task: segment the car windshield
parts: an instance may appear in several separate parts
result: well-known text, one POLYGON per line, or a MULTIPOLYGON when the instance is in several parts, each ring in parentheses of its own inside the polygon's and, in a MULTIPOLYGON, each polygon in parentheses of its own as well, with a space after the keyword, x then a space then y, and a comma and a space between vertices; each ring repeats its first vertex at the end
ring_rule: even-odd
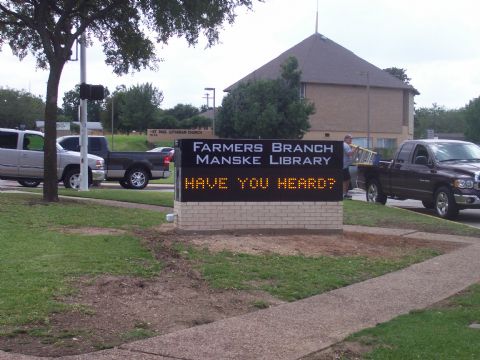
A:
POLYGON ((472 143, 440 143, 436 144, 433 144, 430 146, 433 152, 436 159, 441 162, 452 161, 480 161, 480 147, 472 143))

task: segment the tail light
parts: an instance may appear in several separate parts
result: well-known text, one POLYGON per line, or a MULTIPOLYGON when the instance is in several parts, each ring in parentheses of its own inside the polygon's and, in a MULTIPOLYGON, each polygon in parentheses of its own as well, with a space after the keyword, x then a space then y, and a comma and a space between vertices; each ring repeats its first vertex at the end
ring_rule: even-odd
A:
POLYGON ((169 166, 169 165, 171 161, 171 156, 167 155, 164 158, 164 164, 165 166, 169 166))

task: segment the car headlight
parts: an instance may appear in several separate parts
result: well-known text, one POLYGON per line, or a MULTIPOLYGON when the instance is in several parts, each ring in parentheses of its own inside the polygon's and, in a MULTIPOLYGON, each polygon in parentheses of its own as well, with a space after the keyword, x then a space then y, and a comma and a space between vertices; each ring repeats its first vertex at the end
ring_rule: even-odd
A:
POLYGON ((457 188, 464 189, 473 188, 474 184, 474 181, 471 179, 456 179, 454 182, 454 186, 457 188))
POLYGON ((96 160, 96 169, 100 170, 104 169, 104 161, 102 160, 96 160))

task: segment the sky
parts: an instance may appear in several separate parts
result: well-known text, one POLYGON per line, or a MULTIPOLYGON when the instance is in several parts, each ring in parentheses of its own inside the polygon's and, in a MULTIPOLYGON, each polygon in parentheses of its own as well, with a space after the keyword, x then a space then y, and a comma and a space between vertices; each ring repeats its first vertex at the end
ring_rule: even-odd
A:
MULTIPOLYGON (((315 32, 317 6, 318 2, 318 32, 381 69, 392 67, 403 68, 411 79, 410 83, 421 93, 415 97, 416 107, 431 107, 434 103, 447 109, 456 109, 465 106, 471 100, 480 96, 480 22, 478 18, 480 3, 476 0, 405 0, 400 2, 383 0, 265 0, 262 4, 254 0, 253 11, 238 8, 235 24, 225 24, 220 33, 220 43, 206 49, 206 39, 200 38, 196 47, 190 47, 183 38, 172 38, 167 45, 161 43, 157 47, 157 55, 163 59, 157 71, 144 70, 119 77, 105 64, 100 43, 87 48, 87 83, 105 85, 112 91, 119 85, 131 86, 148 82, 164 93, 164 100, 161 106, 164 110, 181 103, 199 107, 207 104, 208 93, 209 106, 213 106, 213 91, 205 91, 206 87, 215 88, 215 105, 220 106, 227 87, 305 39, 315 32)), ((28 55, 22 62, 13 56, 7 44, 0 53, 0 87, 26 90, 45 99, 48 72, 36 69, 33 57, 28 55)), ((71 90, 80 82, 80 66, 78 61, 67 63, 62 74, 59 92, 59 107, 64 92, 71 90)))

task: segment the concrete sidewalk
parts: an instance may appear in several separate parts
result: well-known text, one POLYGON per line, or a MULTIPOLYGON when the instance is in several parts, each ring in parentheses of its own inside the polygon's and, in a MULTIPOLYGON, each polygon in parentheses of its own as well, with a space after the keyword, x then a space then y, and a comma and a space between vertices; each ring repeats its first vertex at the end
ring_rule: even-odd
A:
MULTIPOLYGON (((432 240, 443 240, 465 243, 464 247, 449 253, 389 274, 299 301, 282 305, 145 340, 122 345, 118 348, 99 352, 61 358, 71 360, 144 359, 148 360, 187 359, 203 360, 250 359, 297 359, 326 348, 340 341, 350 334, 388 320, 416 309, 420 309, 453 295, 471 285, 480 281, 480 239, 474 238, 422 233, 411 230, 395 229, 381 229, 345 226, 345 231, 357 231, 377 233, 386 233, 432 240)), ((28 360, 41 358, 0 352, 0 360, 28 360)))

